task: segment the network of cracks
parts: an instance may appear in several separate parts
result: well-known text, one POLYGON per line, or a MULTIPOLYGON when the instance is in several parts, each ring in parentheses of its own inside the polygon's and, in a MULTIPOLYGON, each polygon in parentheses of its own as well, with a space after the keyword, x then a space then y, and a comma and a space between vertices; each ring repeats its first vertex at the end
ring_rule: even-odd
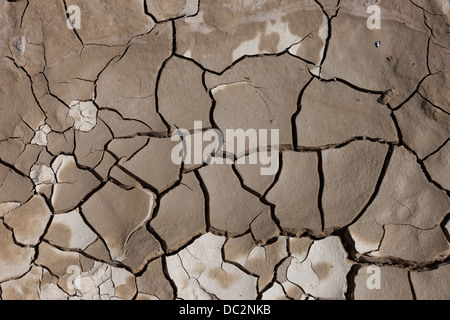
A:
MULTIPOLYGON (((0 1, 0 221, 0 295, 2 299, 292 299, 449 299, 450 278, 450 33, 448 1, 402 0, 359 1, 343 0, 175 0, 91 1, 73 0, 0 1), (171 156, 176 143, 170 136, 181 127, 196 135, 194 124, 201 121, 206 129, 279 130, 279 148, 270 151, 276 153, 278 168, 272 175, 261 175, 262 165, 247 161, 219 164, 173 163, 171 156), (368 28, 368 5, 380 6, 381 29, 368 28), (72 17, 70 8, 78 8, 75 25, 67 22, 72 17)), ((241 157, 248 159, 262 150, 248 150, 241 157)))

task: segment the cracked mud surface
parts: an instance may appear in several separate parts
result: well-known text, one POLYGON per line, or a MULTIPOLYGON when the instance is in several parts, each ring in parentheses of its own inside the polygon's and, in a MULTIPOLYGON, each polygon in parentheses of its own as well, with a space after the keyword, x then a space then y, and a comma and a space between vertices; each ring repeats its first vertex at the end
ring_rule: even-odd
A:
MULTIPOLYGON (((284 299, 450 299, 450 51, 450 3, 446 0, 351 1, 347 0, 169 0, 111 0, 106 4, 99 0, 1 0, 0 11, 0 299, 284 299), (186 128, 196 140, 195 121, 201 121, 205 129, 279 129, 279 167, 275 175, 260 175, 260 165, 244 164, 173 163, 171 153, 176 144, 170 137, 177 128, 186 128), (367 29, 367 6, 375 3, 381 7, 381 30, 367 29), (67 28, 67 8, 74 4, 81 9, 81 29, 67 28), (381 274, 380 289, 369 288, 374 268, 381 274)), ((233 156, 248 158, 261 150, 250 150, 233 156)))

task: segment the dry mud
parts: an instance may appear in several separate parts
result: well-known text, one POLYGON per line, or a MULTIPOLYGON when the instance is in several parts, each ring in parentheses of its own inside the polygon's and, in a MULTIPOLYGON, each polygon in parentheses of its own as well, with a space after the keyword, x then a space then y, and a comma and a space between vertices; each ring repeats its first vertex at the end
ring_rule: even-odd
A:
MULTIPOLYGON (((381 0, 377 1, 327 0, 110 0, 1 0, 0 11, 0 299, 249 299, 450 299, 450 169, 450 4, 448 0, 381 0), (279 148, 271 150, 279 165, 271 175, 261 175, 262 164, 185 162, 175 163, 171 156, 178 143, 170 137, 179 128, 201 136, 194 123, 198 122, 206 129, 279 130, 279 148), (371 4, 380 7, 380 29, 369 28, 371 4)), ((230 156, 249 160, 258 150, 248 149, 230 156)))

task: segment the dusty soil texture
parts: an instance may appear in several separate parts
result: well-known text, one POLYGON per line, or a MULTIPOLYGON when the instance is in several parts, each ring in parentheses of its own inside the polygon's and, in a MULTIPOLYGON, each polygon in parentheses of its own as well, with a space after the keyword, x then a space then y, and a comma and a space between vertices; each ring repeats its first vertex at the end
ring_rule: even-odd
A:
MULTIPOLYGON (((124 299, 128 300, 213 299, 450 299, 450 1, 444 0, 108 0, 0 0, 0 299, 124 299), (259 148, 230 149, 221 157, 205 144, 196 147, 195 161, 187 161, 186 151, 172 135, 184 128, 183 144, 202 142, 207 133, 241 129, 258 132, 278 132, 279 146, 260 140, 259 148), (262 176, 263 162, 251 163, 251 158, 262 159, 268 148, 278 164, 272 173, 262 176), (173 161, 174 150, 182 151, 184 162, 173 161)), ((225 145, 235 144, 226 137, 225 145)))

